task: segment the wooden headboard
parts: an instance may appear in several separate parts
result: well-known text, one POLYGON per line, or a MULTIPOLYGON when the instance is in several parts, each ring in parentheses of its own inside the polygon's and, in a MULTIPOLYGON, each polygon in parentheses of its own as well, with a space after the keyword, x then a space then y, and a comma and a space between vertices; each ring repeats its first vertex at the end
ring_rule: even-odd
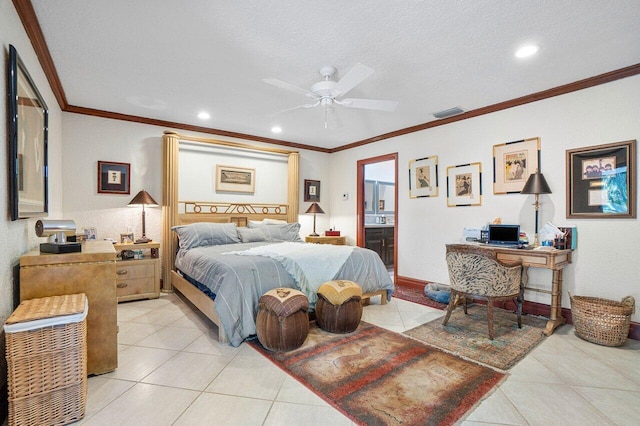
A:
POLYGON ((288 206, 284 204, 242 203, 223 203, 191 201, 180 201, 179 206, 178 223, 182 225, 200 222, 227 223, 235 223, 238 227, 247 226, 250 220, 260 221, 266 218, 271 219, 283 220, 287 221, 288 217, 288 206))

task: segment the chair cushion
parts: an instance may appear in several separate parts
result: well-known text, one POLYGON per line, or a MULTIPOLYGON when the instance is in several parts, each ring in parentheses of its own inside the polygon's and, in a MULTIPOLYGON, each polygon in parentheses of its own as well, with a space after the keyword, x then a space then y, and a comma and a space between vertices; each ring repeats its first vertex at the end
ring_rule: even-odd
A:
POLYGON ((354 282, 346 280, 336 280, 334 281, 330 281, 325 283, 320 286, 317 293, 322 296, 333 305, 341 305, 346 301, 354 297, 362 298, 362 290, 360 286, 354 282))
POLYGON ((259 303, 269 310, 274 312, 279 317, 286 317, 291 315, 300 310, 307 311, 309 307, 309 303, 307 297, 301 292, 297 290, 289 288, 276 288, 265 293, 260 299, 259 303))

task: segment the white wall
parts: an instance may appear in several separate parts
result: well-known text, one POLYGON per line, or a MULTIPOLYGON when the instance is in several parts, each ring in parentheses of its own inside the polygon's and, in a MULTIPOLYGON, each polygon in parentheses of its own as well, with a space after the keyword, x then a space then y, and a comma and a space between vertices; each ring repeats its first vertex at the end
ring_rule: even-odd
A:
MULTIPOLYGON (((0 0, 0 41, 2 48, 0 87, 2 102, 0 102, 0 115, 6 125, 0 133, 0 144, 3 148, 0 158, 0 189, 0 210, 3 214, 0 224, 0 319, 3 323, 13 310, 14 295, 13 267, 19 264, 19 258, 22 254, 35 247, 39 241, 35 234, 35 219, 11 221, 8 194, 9 187, 8 178, 8 154, 7 87, 8 53, 10 44, 14 45, 49 109, 48 163, 49 167, 49 218, 56 218, 60 213, 62 207, 61 174, 62 170, 61 155, 61 112, 25 31, 11 1, 7 0, 0 0)), ((4 355, 0 359, 0 365, 4 364, 4 355)))
POLYGON ((242 149, 230 149, 230 147, 199 143, 183 142, 179 146, 179 178, 178 199, 186 201, 209 201, 243 203, 263 203, 272 204, 276 203, 287 204, 288 200, 288 156, 281 154, 266 152, 249 151, 242 149), (226 192, 216 190, 216 169, 217 165, 254 169, 255 174, 254 191, 250 193, 226 192))
MULTIPOLYGON (((141 209, 126 206, 139 190, 145 189, 158 203, 162 203, 162 134, 167 128, 68 113, 63 113, 64 140, 63 153, 65 167, 63 172, 64 202, 64 218, 74 220, 78 228, 97 227, 98 239, 109 238, 118 239, 120 234, 130 230, 137 236, 141 235, 141 209), (127 196, 97 193, 97 161, 109 161, 131 163, 131 194, 127 196)), ((327 192, 329 185, 328 154, 300 149, 300 208, 301 235, 307 235, 312 231, 313 216, 303 214, 310 204, 302 202, 303 179, 321 180, 321 201, 323 208, 330 209, 327 192)), ((217 160, 206 165, 190 158, 188 168, 180 167, 187 173, 191 170, 205 194, 213 194, 213 173, 217 160)), ((161 208, 146 208, 146 235, 156 241, 162 242, 161 208)), ((273 202, 266 199, 279 191, 263 189, 257 193, 266 198, 251 200, 259 202, 273 202)), ((191 199, 191 201, 232 201, 227 198, 210 195, 202 199, 191 199)), ((329 224, 329 215, 318 215, 318 230, 329 224)), ((240 140, 200 134, 192 134, 196 136, 232 141, 240 140)), ((186 192, 190 196, 201 196, 202 192, 186 192)), ((251 142, 239 141, 253 145, 267 145, 251 142)), ((279 185, 286 190, 286 180, 279 185)), ((265 176, 264 182, 275 183, 265 176)), ((244 167, 253 166, 245 162, 244 167)))
MULTIPOLYGON (((557 225, 573 224, 578 226, 578 249, 573 254, 573 264, 565 268, 563 306, 569 307, 568 291, 574 294, 619 299, 630 294, 640 301, 640 293, 637 278, 640 274, 638 240, 640 229, 637 219, 597 219, 567 220, 565 208, 565 151, 569 149, 640 138, 640 75, 557 97, 344 151, 332 154, 331 163, 332 185, 331 189, 332 219, 343 232, 354 238, 356 231, 356 198, 340 201, 340 193, 356 193, 356 161, 393 152, 399 152, 398 211, 398 275, 445 283, 449 282, 444 256, 446 243, 460 241, 463 226, 481 226, 499 216, 506 223, 519 223, 530 236, 534 233, 533 197, 517 194, 494 195, 492 187, 492 147, 496 144, 533 137, 541 137, 541 170, 554 193, 541 196, 540 223, 550 221, 557 225), (446 207, 446 166, 479 161, 483 165, 483 192, 482 207, 446 207), (409 199, 407 173, 402 172, 410 160, 433 155, 438 155, 439 197, 409 199)), ((550 289, 551 272, 542 270, 530 270, 530 285, 550 289)), ((526 292, 526 299, 549 304, 549 295, 526 292)), ((637 312, 632 319, 636 322, 640 317, 637 312)))

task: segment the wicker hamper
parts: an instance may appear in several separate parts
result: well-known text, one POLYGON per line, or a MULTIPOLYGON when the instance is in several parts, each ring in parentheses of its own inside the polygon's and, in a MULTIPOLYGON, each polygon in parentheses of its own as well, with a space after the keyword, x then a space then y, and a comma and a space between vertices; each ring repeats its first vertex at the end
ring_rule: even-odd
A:
POLYGON ((620 346, 624 344, 629 334, 631 315, 634 311, 635 300, 631 295, 624 298, 619 302, 602 298, 579 296, 574 296, 570 294, 571 311, 573 322, 577 335, 583 339, 598 344, 608 346, 620 346))
POLYGON ((86 319, 88 305, 85 293, 72 295, 56 296, 23 301, 7 320, 4 327, 5 333, 8 376, 9 425, 64 425, 84 418, 87 392, 87 366, 86 319))

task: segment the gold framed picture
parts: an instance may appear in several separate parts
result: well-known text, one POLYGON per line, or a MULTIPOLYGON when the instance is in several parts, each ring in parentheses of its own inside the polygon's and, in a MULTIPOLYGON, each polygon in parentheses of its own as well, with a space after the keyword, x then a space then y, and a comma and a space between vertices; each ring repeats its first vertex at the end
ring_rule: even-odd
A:
POLYGON ((255 169, 221 165, 216 165, 215 191, 226 192, 253 193, 255 192, 255 177, 256 173, 255 169))
POLYGON ((493 190, 494 194, 499 194, 520 193, 526 182, 530 174, 540 169, 540 138, 536 137, 517 141, 509 142, 493 146, 493 163, 494 168, 493 185, 493 190))
POLYGON ((477 206, 481 205, 482 199, 482 181, 481 162, 472 163, 447 167, 447 207, 470 206, 477 206))
POLYGON ((409 161, 409 194, 410 198, 429 197, 434 197, 438 195, 438 156, 431 156, 423 158, 409 161))

